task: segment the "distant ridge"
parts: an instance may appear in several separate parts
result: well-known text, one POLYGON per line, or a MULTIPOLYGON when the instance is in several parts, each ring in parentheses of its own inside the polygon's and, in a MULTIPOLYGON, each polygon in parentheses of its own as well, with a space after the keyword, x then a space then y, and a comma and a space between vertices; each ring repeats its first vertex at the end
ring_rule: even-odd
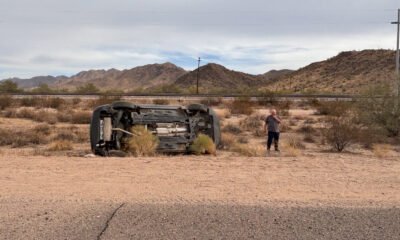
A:
MULTIPOLYGON (((394 81, 395 52, 391 50, 365 50, 361 51, 349 51, 341 53, 324 61, 316 62, 295 71, 286 69, 280 70, 272 70, 264 74, 254 75, 228 69, 224 66, 212 63, 200 67, 200 86, 204 92, 212 92, 218 90, 228 92, 234 92, 244 88, 250 88, 256 90, 271 90, 275 91, 296 92, 341 93, 347 94, 358 93, 371 86, 386 84, 390 84, 394 81)), ((71 77, 60 76, 56 77, 50 76, 40 76, 27 79, 12 78, 7 80, 15 81, 21 88, 31 89, 43 84, 47 84, 52 88, 72 90, 79 86, 89 83, 93 84, 103 91, 108 90, 130 91, 139 90, 153 90, 164 85, 173 86, 185 90, 196 86, 197 70, 187 71, 169 62, 161 64, 151 64, 120 71, 116 69, 83 71, 71 77)))

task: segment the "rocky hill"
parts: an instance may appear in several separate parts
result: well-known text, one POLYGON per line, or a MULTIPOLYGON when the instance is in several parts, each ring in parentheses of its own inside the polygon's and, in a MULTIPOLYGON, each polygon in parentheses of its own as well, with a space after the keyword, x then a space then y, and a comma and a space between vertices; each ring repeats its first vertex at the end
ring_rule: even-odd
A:
MULTIPOLYGON (((201 88, 206 89, 217 89, 236 90, 242 87, 253 87, 260 86, 266 83, 265 78, 259 75, 258 76, 236 71, 230 70, 221 65, 212 63, 202 66, 199 70, 200 82, 199 84, 201 88)), ((175 85, 184 88, 190 87, 196 85, 197 77, 197 70, 194 70, 187 73, 176 80, 175 85)))
POLYGON ((334 57, 324 61, 313 63, 305 67, 286 75, 277 78, 273 83, 266 87, 272 90, 282 91, 287 90, 298 92, 319 92, 342 93, 359 93, 368 87, 376 85, 389 84, 393 83, 395 77, 394 73, 395 69, 395 52, 390 50, 365 50, 363 51, 351 51, 343 52, 334 57))
POLYGON ((91 83, 103 90, 113 89, 122 90, 132 90, 140 88, 144 89, 158 85, 171 84, 179 77, 186 73, 185 70, 171 63, 166 63, 162 64, 151 64, 121 71, 114 69, 106 70, 93 70, 81 72, 73 76, 67 80, 59 81, 52 85, 53 87, 62 88, 74 88, 86 83, 91 83))
MULTIPOLYGON (((199 69, 201 92, 214 92, 218 91, 229 92, 236 92, 243 88, 266 89, 276 91, 299 92, 340 93, 358 93, 371 86, 392 83, 394 79, 395 57, 395 52, 390 50, 366 50, 343 52, 332 58, 319 62, 313 63, 296 71, 288 70, 273 70, 261 75, 254 75, 228 69, 222 65, 214 64, 206 64, 199 69)), ((57 77, 47 76, 28 79, 10 79, 26 89, 30 89, 44 83, 53 88, 72 89, 90 82, 102 90, 118 90, 127 91, 141 89, 158 89, 163 85, 173 85, 182 89, 187 89, 196 86, 197 70, 187 71, 171 63, 152 64, 121 71, 116 69, 83 71, 71 77, 61 76, 57 77)))

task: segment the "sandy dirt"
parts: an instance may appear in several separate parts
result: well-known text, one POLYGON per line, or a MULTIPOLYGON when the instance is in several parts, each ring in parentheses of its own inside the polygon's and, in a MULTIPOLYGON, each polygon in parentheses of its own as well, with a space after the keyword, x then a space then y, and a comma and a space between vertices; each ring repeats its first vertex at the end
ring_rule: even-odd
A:
POLYGON ((140 158, 96 158, 21 156, 21 152, 14 154, 7 151, 0 159, 0 239, 300 239, 383 239, 400 239, 400 161, 396 158, 381 159, 350 154, 325 154, 296 157, 281 157, 255 158, 233 157, 223 152, 217 157, 201 157, 187 156, 140 158))
POLYGON ((204 203, 211 202, 255 205, 273 202, 289 202, 312 205, 316 204, 353 205, 367 206, 371 205, 392 206, 400 203, 400 161, 396 159, 377 159, 348 154, 325 154, 323 159, 317 156, 299 157, 240 158, 236 157, 188 157, 184 156, 147 158, 138 159, 132 158, 89 158, 1 156, 0 161, 1 165, 0 174, 1 198, 60 199, 97 199, 113 201, 126 201, 142 203, 204 203))

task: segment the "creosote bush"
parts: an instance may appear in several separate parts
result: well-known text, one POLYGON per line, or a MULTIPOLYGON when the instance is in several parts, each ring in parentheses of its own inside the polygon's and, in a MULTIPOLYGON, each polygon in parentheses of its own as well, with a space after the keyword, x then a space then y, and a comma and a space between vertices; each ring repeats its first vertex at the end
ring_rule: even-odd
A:
POLYGON ((238 127, 235 125, 231 124, 227 124, 222 130, 224 132, 235 134, 239 134, 242 133, 242 130, 238 127))
POLYGON ((230 112, 233 114, 238 114, 251 115, 253 112, 253 106, 256 105, 252 102, 251 102, 250 98, 246 97, 240 97, 242 98, 237 98, 231 103, 229 105, 230 112))
POLYGON ((5 95, 1 95, 0 98, 0 110, 3 110, 11 106, 13 102, 13 98, 10 96, 5 95))
POLYGON ((204 134, 199 134, 190 147, 190 151, 197 155, 208 154, 216 155, 216 147, 212 139, 208 136, 204 134))
POLYGON ((353 123, 353 119, 346 117, 329 117, 326 122, 327 126, 323 130, 323 135, 324 139, 328 144, 332 146, 335 151, 341 152, 359 139, 359 129, 357 125, 353 123))
POLYGON ((73 145, 71 141, 65 140, 58 140, 53 142, 52 142, 48 148, 49 151, 64 151, 73 150, 73 145))
POLYGON ((149 131, 143 126, 138 125, 133 127, 132 126, 131 132, 135 135, 128 139, 126 150, 131 153, 135 156, 139 157, 140 156, 152 156, 156 154, 156 150, 159 142, 158 138, 149 131))
POLYGON ((15 148, 22 147, 30 145, 37 145, 44 144, 48 143, 48 139, 46 135, 42 133, 38 132, 34 130, 20 130, 4 129, 0 129, 0 146, 5 146, 10 145, 15 148))

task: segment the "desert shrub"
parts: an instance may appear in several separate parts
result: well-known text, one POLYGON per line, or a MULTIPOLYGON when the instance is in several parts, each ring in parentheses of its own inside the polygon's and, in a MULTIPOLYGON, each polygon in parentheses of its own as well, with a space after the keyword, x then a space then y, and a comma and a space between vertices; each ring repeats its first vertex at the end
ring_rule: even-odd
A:
POLYGON ((372 151, 375 156, 380 158, 389 157, 392 155, 393 147, 391 145, 387 144, 374 144, 372 147, 372 151))
POLYGON ((240 114, 251 115, 253 112, 253 107, 254 103, 252 103, 249 97, 240 97, 242 98, 237 98, 231 103, 229 105, 230 112, 233 114, 240 114))
POLYGON ((130 137, 127 143, 127 148, 126 150, 131 153, 135 156, 151 156, 155 155, 157 146, 159 141, 158 138, 149 131, 143 126, 136 126, 132 127, 131 132, 135 135, 131 137, 130 137))
POLYGON ((325 101, 327 102, 322 102, 315 108, 317 108, 317 112, 315 112, 319 115, 339 116, 343 115, 343 112, 347 112, 351 109, 352 105, 352 102, 338 101, 325 101))
POLYGON ((237 126, 232 124, 228 124, 224 127, 223 127, 222 131, 225 132, 231 133, 234 134, 238 134, 242 133, 242 130, 237 126))
POLYGON ((55 114, 51 112, 43 110, 35 110, 27 108, 22 108, 22 109, 16 112, 15 115, 16 118, 20 118, 29 119, 38 122, 46 122, 50 124, 54 124, 57 123, 57 119, 58 120, 55 114))
POLYGON ((50 125, 46 123, 43 123, 38 125, 33 128, 33 131, 37 133, 41 133, 47 135, 49 135, 51 133, 51 129, 50 125))
POLYGON ((291 131, 292 129, 289 125, 284 122, 282 122, 279 126, 280 132, 284 133, 287 132, 291 131))
POLYGON ((11 106, 13 102, 13 98, 11 96, 5 95, 1 95, 0 98, 0 110, 3 110, 11 106))
POLYGON ((202 99, 200 102, 200 103, 208 106, 218 106, 222 104, 222 98, 215 97, 211 98, 211 97, 206 99, 202 99))
POLYGON ((336 151, 341 152, 346 148, 357 141, 359 138, 359 130, 358 126, 353 123, 353 119, 346 117, 329 117, 326 122, 326 126, 323 130, 323 137, 326 142, 333 147, 336 151))
POLYGON ((14 82, 11 80, 0 81, 0 92, 5 93, 15 93, 22 92, 24 91, 18 88, 18 84, 14 82))
POLYGON ((236 141, 236 137, 237 138, 234 134, 230 133, 222 133, 221 135, 221 139, 222 145, 224 149, 230 149, 236 141))
POLYGON ((239 126, 240 124, 241 129, 254 132, 255 130, 260 129, 263 125, 263 121, 264 117, 262 115, 258 114, 253 114, 240 121, 239 126))
POLYGON ((79 98, 73 98, 72 101, 73 106, 74 105, 79 105, 77 104, 81 103, 82 100, 79 98))
POLYGON ((208 136, 204 134, 199 134, 190 147, 190 151, 197 155, 208 154, 216 155, 216 147, 212 139, 208 136))
POLYGON ((48 108, 59 109, 63 104, 65 104, 65 100, 61 98, 57 97, 55 98, 41 99, 41 102, 40 100, 42 107, 48 108))
POLYGON ((314 143, 316 142, 315 138, 313 134, 309 132, 306 132, 304 136, 303 141, 309 143, 314 143))
POLYGON ((249 142, 248 138, 247 138, 243 136, 239 136, 237 139, 237 142, 241 144, 245 144, 249 143, 249 142))
POLYGON ((19 102, 20 106, 27 107, 34 107, 38 106, 39 102, 39 98, 35 97, 23 97, 25 98, 21 98, 19 102))
POLYGON ((78 112, 74 112, 71 114, 71 118, 70 122, 74 124, 89 124, 91 120, 91 114, 90 112, 86 112, 80 111, 78 112))
POLYGON ((64 140, 73 142, 75 140, 76 136, 74 132, 67 130, 63 129, 65 130, 60 130, 53 138, 53 140, 64 140))
POLYGON ((283 100, 285 101, 280 101, 276 103, 276 107, 279 113, 279 115, 284 116, 289 116, 289 111, 291 107, 293 104, 293 102, 289 100, 283 100))
POLYGON ((64 151, 73 150, 73 145, 71 141, 65 140, 58 140, 53 142, 52 142, 48 148, 49 151, 64 151))
POLYGON ((153 104, 160 105, 167 105, 169 104, 169 100, 167 99, 154 99, 153 102, 153 104))
POLYGON ((18 130, 4 129, 0 129, 0 144, 1 146, 10 145, 15 148, 22 147, 29 145, 34 145, 45 144, 49 141, 46 135, 42 133, 36 132, 32 130, 18 130))
POLYGON ((86 83, 86 84, 79 86, 76 88, 75 92, 81 94, 92 94, 100 92, 100 91, 94 84, 90 83, 86 83))
POLYGON ((120 96, 113 96, 103 95, 95 99, 88 102, 88 106, 89 108, 93 108, 104 105, 110 104, 114 102, 122 100, 120 96))
POLYGON ((56 115, 57 118, 59 122, 65 122, 63 123, 70 122, 71 122, 72 116, 70 113, 71 112, 58 111, 56 115))
POLYGON ((387 136, 391 137, 395 137, 400 136, 400 107, 397 107, 396 101, 400 101, 395 97, 393 97, 390 88, 384 87, 381 88, 373 89, 366 93, 366 95, 362 99, 358 101, 357 105, 358 115, 358 121, 363 125, 367 127, 377 127, 386 133, 387 136))
POLYGON ((261 93, 261 96, 257 98, 257 103, 261 106, 275 105, 277 102, 276 94, 275 93, 270 91, 266 91, 266 92, 261 93))
POLYGON ((304 125, 298 129, 298 132, 308 134, 315 133, 316 131, 312 126, 308 125, 304 125))
POLYGON ((241 156, 252 157, 260 157, 265 156, 265 147, 260 145, 252 145, 236 143, 232 146, 231 150, 236 153, 240 154, 241 156))
POLYGON ((282 148, 285 155, 285 156, 292 157, 296 157, 300 155, 301 155, 301 151, 305 149, 305 146, 302 141, 295 137, 291 137, 289 138, 285 138, 282 142, 282 148))

